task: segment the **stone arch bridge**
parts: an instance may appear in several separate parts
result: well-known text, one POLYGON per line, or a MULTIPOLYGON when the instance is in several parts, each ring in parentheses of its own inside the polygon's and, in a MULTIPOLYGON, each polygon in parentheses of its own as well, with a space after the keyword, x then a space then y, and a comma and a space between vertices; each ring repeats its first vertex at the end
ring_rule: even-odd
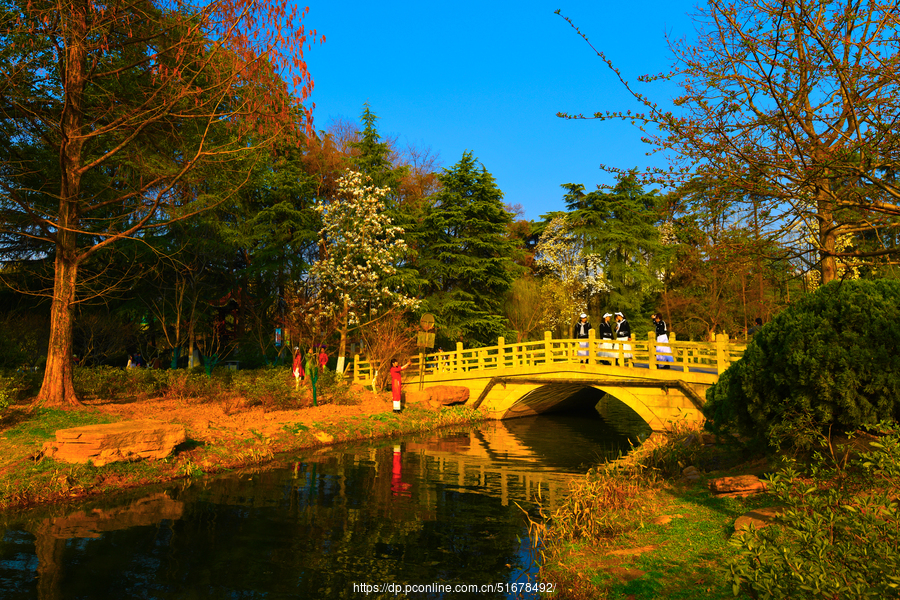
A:
MULTIPOLYGON (((664 430, 675 420, 699 421, 703 419, 700 409, 705 401, 706 390, 717 381, 720 374, 744 353, 745 345, 731 342, 726 335, 718 335, 715 342, 680 342, 673 339, 664 344, 656 342, 654 334, 649 332, 647 339, 611 343, 594 339, 592 330, 589 339, 553 339, 548 331, 542 341, 507 344, 502 337, 495 346, 467 349, 460 343, 454 351, 420 354, 404 372, 404 390, 426 389, 437 386, 465 386, 469 391, 467 405, 480 409, 496 420, 563 410, 575 395, 586 388, 595 388, 619 400, 639 415, 653 430, 664 430)), ((355 382, 369 385, 377 374, 375 366, 356 355, 351 376, 355 382)))

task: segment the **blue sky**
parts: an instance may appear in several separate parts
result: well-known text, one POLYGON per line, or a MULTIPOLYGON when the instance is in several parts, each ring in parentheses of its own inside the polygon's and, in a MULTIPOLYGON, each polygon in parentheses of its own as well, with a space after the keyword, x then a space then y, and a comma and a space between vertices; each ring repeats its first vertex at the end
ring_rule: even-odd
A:
MULTIPOLYGON (((569 16, 598 48, 605 52, 632 82, 641 74, 667 71, 671 64, 664 35, 691 36, 690 4, 652 0, 641 4, 526 0, 522 2, 460 1, 451 3, 312 0, 305 24, 327 38, 324 44, 314 46, 305 56, 316 87, 313 92, 315 128, 324 129, 333 118, 357 121, 366 101, 378 118, 378 133, 438 154, 443 168, 457 163, 466 149, 472 151, 495 178, 508 204, 522 204, 526 218, 536 219, 548 211, 563 209, 561 183, 582 183, 589 189, 614 180, 598 167, 604 163, 624 168, 663 164, 662 156, 645 157, 648 147, 640 142, 638 129, 628 124, 592 121, 568 121, 555 116, 558 111, 574 113, 638 108, 596 54, 554 10, 569 16)), ((661 101, 671 96, 674 88, 654 83, 655 94, 661 101)))

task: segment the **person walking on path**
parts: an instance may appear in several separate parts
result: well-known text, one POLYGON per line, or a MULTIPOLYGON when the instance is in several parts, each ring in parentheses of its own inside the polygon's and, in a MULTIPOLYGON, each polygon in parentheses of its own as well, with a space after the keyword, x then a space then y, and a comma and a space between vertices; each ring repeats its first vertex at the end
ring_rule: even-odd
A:
MULTIPOLYGON (((615 314, 617 324, 616 325, 615 335, 617 340, 622 341, 629 341, 631 336, 630 325, 625 318, 623 313, 617 311, 615 314)), ((632 354, 630 353, 631 347, 629 344, 622 344, 622 348, 628 353, 624 353, 624 359, 632 359, 632 354)))
MULTIPOLYGON (((656 342, 668 343, 669 342, 667 325, 659 313, 654 313, 651 318, 655 326, 656 342)), ((675 362, 672 353, 671 348, 667 346, 655 346, 657 362, 663 362, 668 363, 675 362)), ((659 369, 670 369, 671 365, 659 365, 659 369)))
MULTIPOLYGON (((585 339, 589 338, 589 332, 592 328, 592 326, 588 320, 588 315, 585 313, 580 313, 579 322, 575 325, 574 337, 577 339, 585 339)), ((581 350, 578 351, 578 356, 582 357, 586 357, 590 354, 587 349, 589 344, 588 342, 581 342, 580 345, 581 350)), ((584 363, 588 362, 587 358, 580 359, 580 363, 584 363)))
POLYGON ((401 412, 401 400, 402 396, 401 392, 402 382, 402 370, 406 369, 410 364, 409 360, 402 366, 400 366, 398 359, 392 357, 390 370, 391 378, 393 406, 393 410, 396 414, 401 412))
MULTIPOLYGON (((614 347, 612 341, 614 338, 613 328, 610 322, 610 320, 613 315, 610 313, 604 313, 603 319, 598 327, 599 336, 601 340, 605 340, 601 343, 601 347, 604 351, 599 352, 598 356, 602 358, 616 358, 616 354, 611 351, 614 347)), ((611 362, 603 359, 602 363, 606 365, 612 364, 611 362)))
POLYGON ((327 364, 328 360, 328 356, 325 349, 324 345, 320 346, 320 351, 318 357, 318 365, 320 372, 324 370, 327 364))

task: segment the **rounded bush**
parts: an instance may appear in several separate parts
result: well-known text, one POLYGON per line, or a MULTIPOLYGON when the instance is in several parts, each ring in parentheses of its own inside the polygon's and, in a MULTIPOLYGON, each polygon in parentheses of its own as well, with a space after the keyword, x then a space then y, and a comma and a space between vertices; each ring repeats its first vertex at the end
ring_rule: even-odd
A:
POLYGON ((855 429, 861 425, 900 419, 900 294, 900 282, 893 280, 859 280, 829 283, 780 313, 755 334, 742 359, 731 366, 708 392, 704 413, 713 429, 720 432, 730 430, 749 437, 772 436, 773 430, 790 431, 791 423, 811 419, 823 428, 830 426, 845 430, 855 429))

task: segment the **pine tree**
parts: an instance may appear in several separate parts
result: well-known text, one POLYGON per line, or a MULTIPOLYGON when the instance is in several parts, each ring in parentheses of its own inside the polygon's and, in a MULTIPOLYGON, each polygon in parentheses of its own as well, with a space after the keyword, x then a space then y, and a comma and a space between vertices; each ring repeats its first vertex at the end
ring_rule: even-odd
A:
POLYGON ((428 280, 423 309, 435 313, 440 338, 474 344, 493 344, 497 337, 508 333, 508 326, 503 314, 503 302, 518 269, 512 259, 516 245, 505 235, 513 217, 502 204, 503 195, 489 172, 467 150, 458 163, 440 175, 441 191, 432 196, 423 222, 418 265, 423 277, 428 280))

